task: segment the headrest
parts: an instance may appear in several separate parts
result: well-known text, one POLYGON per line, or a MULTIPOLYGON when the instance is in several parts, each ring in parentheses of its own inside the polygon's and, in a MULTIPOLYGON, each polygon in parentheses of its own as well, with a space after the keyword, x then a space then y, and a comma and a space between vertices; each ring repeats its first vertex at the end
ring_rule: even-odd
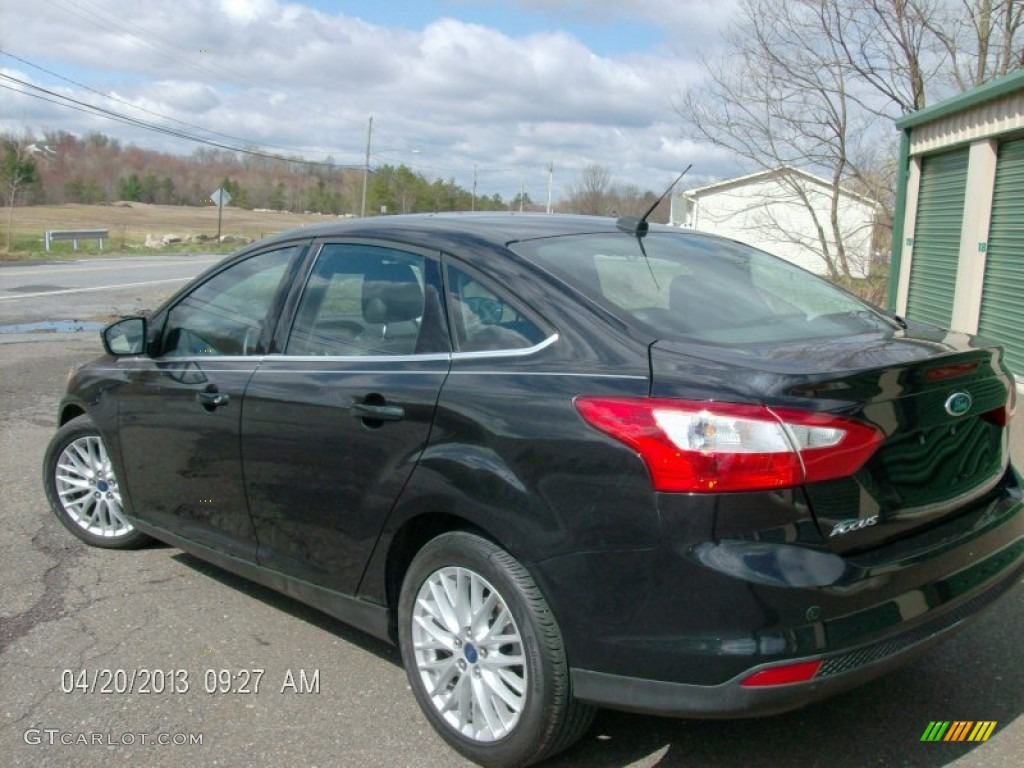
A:
POLYGON ((696 302, 701 300, 701 290, 696 277, 690 274, 679 274, 672 279, 669 288, 669 307, 674 310, 684 310, 696 302))
POLYGON ((365 276, 362 287, 362 315, 367 323, 384 324, 411 320, 422 316, 424 304, 423 292, 412 268, 404 264, 381 264, 373 273, 365 276))

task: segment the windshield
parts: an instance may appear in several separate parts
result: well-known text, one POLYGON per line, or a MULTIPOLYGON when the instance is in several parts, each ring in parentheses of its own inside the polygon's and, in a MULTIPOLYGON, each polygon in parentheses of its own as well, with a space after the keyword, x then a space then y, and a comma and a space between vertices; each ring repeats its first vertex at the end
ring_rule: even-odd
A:
POLYGON ((726 345, 798 341, 895 330, 897 324, 868 304, 788 262, 761 251, 730 241, 687 233, 651 232, 641 240, 628 234, 576 235, 513 243, 512 248, 626 319, 640 322, 662 336, 726 345))

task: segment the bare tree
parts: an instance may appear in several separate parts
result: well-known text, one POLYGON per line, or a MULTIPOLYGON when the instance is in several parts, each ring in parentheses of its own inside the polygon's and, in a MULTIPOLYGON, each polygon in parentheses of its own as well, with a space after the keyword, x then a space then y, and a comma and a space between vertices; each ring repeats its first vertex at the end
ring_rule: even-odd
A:
POLYGON ((589 215, 608 215, 611 211, 612 174, 601 165, 592 163, 586 166, 582 172, 577 183, 571 187, 568 201, 571 209, 578 213, 589 215))
POLYGON ((869 88, 857 98, 859 106, 877 114, 891 116, 895 108, 897 113, 914 111, 923 107, 927 101, 926 87, 943 63, 939 44, 928 35, 921 20, 935 18, 944 0, 825 0, 811 4, 820 6, 823 22, 822 33, 834 47, 840 65, 869 88))
MULTIPOLYGON (((768 169, 791 166, 816 173, 831 180, 831 204, 826 214, 794 185, 792 194, 807 205, 816 229, 816 249, 833 279, 851 276, 851 258, 837 213, 844 186, 891 207, 896 149, 892 119, 960 89, 972 87, 1022 66, 1019 53, 1024 32, 1024 3, 1019 0, 740 0, 740 21, 727 31, 725 54, 705 61, 706 81, 684 93, 677 107, 688 135, 730 150, 749 168, 768 169)), ((880 216, 882 227, 892 217, 889 209, 880 216)), ((782 232, 780 240, 796 236, 782 232)))
POLYGON ((916 20, 924 31, 934 39, 944 54, 943 81, 952 83, 956 90, 963 91, 1024 67, 1024 52, 1021 47, 1024 36, 1024 4, 1019 0, 964 0, 942 3, 939 11, 923 5, 923 0, 919 0, 915 5, 916 20))
MULTIPOLYGON (((780 174, 778 179, 797 202, 805 207, 813 223, 814 248, 831 278, 849 277, 860 270, 850 263, 839 217, 843 182, 860 174, 857 153, 870 127, 856 103, 857 96, 868 99, 867 87, 855 81, 828 31, 834 20, 831 5, 813 0, 742 0, 743 22, 726 33, 728 55, 704 62, 708 74, 704 84, 685 93, 677 108, 692 136, 730 150, 749 166, 767 171, 788 166, 817 171, 830 182, 829 204, 824 212, 818 200, 811 198, 800 174, 780 174)), ((803 239, 803 234, 781 231, 770 234, 778 240, 803 239)), ((764 225, 770 229, 776 226, 769 219, 764 225)))
POLYGON ((883 97, 883 102, 865 105, 887 116, 921 109, 934 99, 972 88, 1022 67, 1020 48, 1024 34, 1024 4, 1019 0, 869 0, 822 0, 818 3, 832 19, 826 30, 842 54, 844 64, 883 97))
POLYGON ((648 201, 649 192, 646 196, 635 184, 616 185, 613 191, 613 212, 615 216, 641 215, 653 201, 653 197, 648 201))

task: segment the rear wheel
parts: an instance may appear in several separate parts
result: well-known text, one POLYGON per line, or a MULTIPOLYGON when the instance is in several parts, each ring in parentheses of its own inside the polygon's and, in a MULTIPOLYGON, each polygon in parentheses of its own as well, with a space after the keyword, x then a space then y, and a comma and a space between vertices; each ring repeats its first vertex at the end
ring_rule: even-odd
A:
POLYGON ((53 510, 60 521, 81 540, 93 546, 123 549, 140 547, 150 541, 149 537, 136 530, 124 517, 120 488, 102 438, 89 416, 82 415, 64 424, 50 442, 44 459, 43 480, 47 496, 53 510))
POLYGON ((434 729, 458 752, 488 768, 528 765, 561 751, 581 737, 592 721, 595 709, 572 699, 568 666, 559 628, 542 594, 524 567, 502 548, 474 534, 453 531, 431 541, 416 555, 403 582, 399 604, 399 631, 402 656, 414 695, 434 729))

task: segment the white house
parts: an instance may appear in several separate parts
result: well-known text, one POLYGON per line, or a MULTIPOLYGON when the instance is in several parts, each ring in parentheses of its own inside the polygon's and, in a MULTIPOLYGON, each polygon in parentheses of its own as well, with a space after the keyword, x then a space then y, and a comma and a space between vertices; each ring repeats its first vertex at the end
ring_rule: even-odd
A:
MULTIPOLYGON (((832 185, 825 179, 789 166, 781 167, 731 179, 683 192, 672 197, 670 224, 726 236, 767 251, 818 274, 828 274, 820 232, 831 255, 836 255, 836 240, 832 224, 832 185)), ((852 277, 866 277, 870 266, 872 234, 877 212, 877 203, 841 188, 837 208, 837 219, 852 277)))

